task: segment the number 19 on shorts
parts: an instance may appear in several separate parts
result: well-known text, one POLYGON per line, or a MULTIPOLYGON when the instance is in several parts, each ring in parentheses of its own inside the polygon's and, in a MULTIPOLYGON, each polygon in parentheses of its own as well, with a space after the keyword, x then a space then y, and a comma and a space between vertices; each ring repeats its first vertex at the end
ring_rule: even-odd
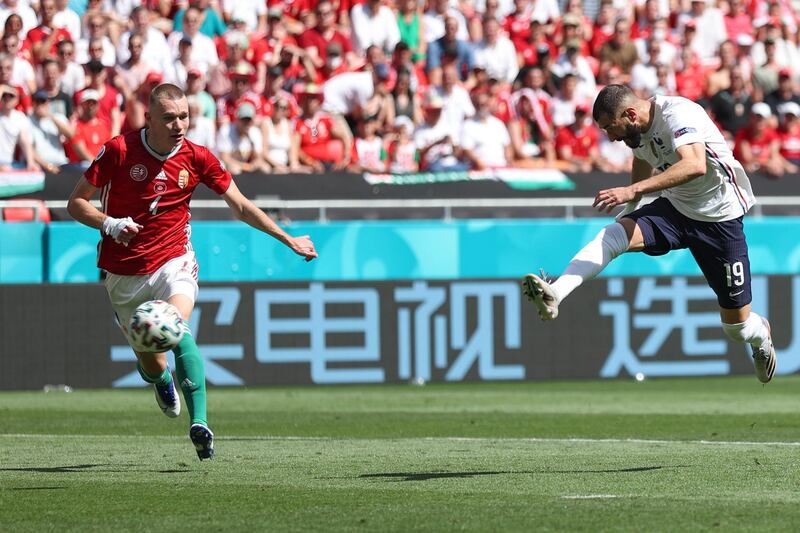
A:
POLYGON ((732 264, 728 263, 724 264, 726 275, 726 283, 729 288, 736 286, 739 287, 744 284, 744 270, 742 262, 736 262, 732 264))

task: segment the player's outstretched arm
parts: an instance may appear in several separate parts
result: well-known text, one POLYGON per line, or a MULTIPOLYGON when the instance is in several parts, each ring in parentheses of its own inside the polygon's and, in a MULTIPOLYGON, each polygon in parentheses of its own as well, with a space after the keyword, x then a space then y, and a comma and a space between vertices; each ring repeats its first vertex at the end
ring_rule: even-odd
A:
POLYGON ((137 235, 142 226, 136 223, 129 217, 118 219, 109 217, 91 204, 91 200, 97 192, 98 188, 89 183, 83 175, 79 180, 70 196, 67 207, 69 214, 77 221, 83 224, 100 230, 105 234, 110 236, 117 242, 126 245, 137 235))
POLYGON ((293 237, 284 232, 269 216, 256 206, 240 192, 235 182, 231 181, 227 191, 222 196, 225 201, 238 219, 282 242, 307 261, 311 261, 318 256, 313 243, 308 235, 293 237))
POLYGON ((627 187, 621 187, 600 191, 597 195, 593 205, 602 211, 609 212, 615 207, 633 200, 638 196, 667 189, 690 181, 706 173, 705 143, 694 143, 680 146, 676 151, 680 159, 674 164, 662 172, 632 184, 627 187))

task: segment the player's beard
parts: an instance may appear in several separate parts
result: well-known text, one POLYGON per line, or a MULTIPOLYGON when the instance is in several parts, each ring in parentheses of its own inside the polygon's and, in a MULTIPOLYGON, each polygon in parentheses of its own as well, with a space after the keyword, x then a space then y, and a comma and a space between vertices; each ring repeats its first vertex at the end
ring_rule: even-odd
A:
POLYGON ((633 149, 638 148, 641 143, 642 132, 640 127, 635 124, 627 124, 625 130, 625 134, 622 139, 626 145, 633 149))

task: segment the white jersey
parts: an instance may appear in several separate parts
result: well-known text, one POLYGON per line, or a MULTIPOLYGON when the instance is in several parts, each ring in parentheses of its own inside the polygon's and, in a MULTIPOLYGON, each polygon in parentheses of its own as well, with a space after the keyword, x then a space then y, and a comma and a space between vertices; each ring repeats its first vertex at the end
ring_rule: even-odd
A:
POLYGON ((633 150, 634 157, 648 162, 659 174, 680 160, 676 150, 681 146, 697 143, 705 143, 707 167, 705 175, 680 185, 661 191, 661 196, 666 197, 680 213, 695 220, 718 222, 735 219, 746 213, 756 203, 749 180, 741 164, 736 160, 721 133, 701 106, 686 98, 657 95, 650 100, 655 102, 655 114, 650 129, 642 134, 641 145, 633 150))

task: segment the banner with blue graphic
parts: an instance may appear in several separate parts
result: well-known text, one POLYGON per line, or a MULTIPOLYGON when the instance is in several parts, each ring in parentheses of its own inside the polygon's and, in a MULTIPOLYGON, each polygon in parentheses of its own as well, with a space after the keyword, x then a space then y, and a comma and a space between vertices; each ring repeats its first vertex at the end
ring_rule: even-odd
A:
MULTIPOLYGON (((610 277, 585 283, 563 303, 557 321, 543 323, 522 295, 518 279, 208 284, 203 285, 190 324, 205 360, 207 380, 215 386, 243 386, 309 384, 441 382, 625 378, 641 373, 649 377, 749 375, 754 372, 748 347, 728 340, 720 326, 716 297, 701 277, 647 277, 637 278, 610 277)), ((102 285, 40 285, 0 285, 0 309, 9 335, 0 335, 0 389, 37 389, 49 383, 63 383, 78 388, 145 386, 135 369, 135 357, 116 325, 102 285), (47 324, 47 334, 42 336, 42 324, 47 324)), ((769 318, 778 355, 777 375, 800 371, 800 276, 753 276, 753 309, 769 318)))

